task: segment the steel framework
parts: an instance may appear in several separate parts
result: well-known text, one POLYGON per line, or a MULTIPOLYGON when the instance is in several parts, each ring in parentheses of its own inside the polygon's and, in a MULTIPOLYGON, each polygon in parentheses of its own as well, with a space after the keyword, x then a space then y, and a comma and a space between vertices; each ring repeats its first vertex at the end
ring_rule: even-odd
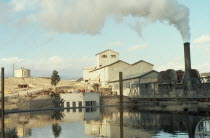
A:
POLYGON ((187 81, 185 80, 178 80, 163 82, 156 82, 146 83, 132 84, 129 95, 130 98, 210 98, 210 77, 204 77, 200 78, 196 78, 190 79, 192 86, 190 89, 186 88, 185 82, 187 81))

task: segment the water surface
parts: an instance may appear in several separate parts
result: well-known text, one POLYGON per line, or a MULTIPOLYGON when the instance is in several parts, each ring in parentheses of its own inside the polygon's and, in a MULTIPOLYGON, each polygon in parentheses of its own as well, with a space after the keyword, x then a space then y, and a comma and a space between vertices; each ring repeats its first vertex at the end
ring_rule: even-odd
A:
POLYGON ((205 138, 210 137, 210 120, 208 116, 202 115, 197 114, 191 115, 187 113, 164 113, 150 112, 140 111, 132 109, 124 109, 123 114, 123 120, 120 116, 120 112, 118 108, 110 107, 108 108, 100 108, 76 109, 72 109, 61 111, 48 111, 25 113, 7 114, 5 117, 5 132, 7 137, 42 138, 105 138, 117 138, 122 135, 126 138, 151 138, 149 137, 158 138, 165 138, 172 137, 185 138, 192 137, 205 138))

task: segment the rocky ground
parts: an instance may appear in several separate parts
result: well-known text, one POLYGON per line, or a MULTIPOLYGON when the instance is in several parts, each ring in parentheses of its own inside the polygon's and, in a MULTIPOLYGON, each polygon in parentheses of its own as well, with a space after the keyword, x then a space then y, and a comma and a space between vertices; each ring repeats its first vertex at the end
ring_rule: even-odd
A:
MULTIPOLYGON (((40 93, 48 91, 52 91, 55 89, 54 88, 51 84, 51 79, 49 78, 20 78, 8 77, 10 78, 5 78, 5 109, 10 110, 19 108, 18 105, 19 103, 23 103, 23 106, 25 102, 34 101, 38 101, 38 103, 42 100, 38 99, 40 100, 36 99, 45 97, 46 99, 44 101, 51 99, 49 95, 48 98, 46 98, 43 94, 42 96, 40 93), (18 88, 18 84, 26 84, 30 87, 26 88, 18 88)), ((87 89, 87 84, 80 82, 75 81, 61 80, 56 87, 57 91, 60 92, 70 92, 75 91, 79 89, 87 89)), ((0 88, 1 90, 1 85, 0 88)), ((23 109, 26 107, 22 108, 23 109)), ((1 80, 0 82, 1 84, 1 80)))
MULTIPOLYGON (((20 78, 8 77, 10 78, 5 78, 5 95, 11 93, 15 93, 21 91, 35 89, 42 89, 46 90, 53 89, 52 85, 51 84, 51 79, 49 78, 20 78), (26 89, 18 88, 18 84, 26 84, 30 87, 26 89)), ((73 91, 77 89, 86 89, 87 87, 85 83, 73 81, 63 80, 61 80, 56 87, 59 89, 63 87, 64 87, 70 91, 73 91)), ((1 85, 0 87, 1 89, 1 85)))

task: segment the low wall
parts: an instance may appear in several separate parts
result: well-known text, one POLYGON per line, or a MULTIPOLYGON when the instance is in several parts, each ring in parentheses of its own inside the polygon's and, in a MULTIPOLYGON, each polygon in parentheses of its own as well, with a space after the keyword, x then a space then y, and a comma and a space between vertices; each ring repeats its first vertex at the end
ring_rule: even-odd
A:
MULTIPOLYGON (((120 101, 120 96, 116 95, 117 96, 105 96, 101 97, 101 105, 119 105, 120 101)), ((125 96, 123 98, 123 102, 129 102, 129 98, 125 96)))

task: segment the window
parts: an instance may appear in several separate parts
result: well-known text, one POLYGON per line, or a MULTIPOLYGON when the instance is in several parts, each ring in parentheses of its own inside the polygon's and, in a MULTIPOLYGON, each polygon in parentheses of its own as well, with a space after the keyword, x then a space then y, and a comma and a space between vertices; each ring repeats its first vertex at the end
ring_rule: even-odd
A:
POLYGON ((88 80, 85 80, 85 82, 88 82, 88 80))
POLYGON ((69 106, 70 108, 70 102, 66 102, 66 107, 68 108, 67 111, 68 112, 70 112, 69 106))
POLYGON ((73 107, 73 112, 76 112, 76 102, 72 102, 74 109, 73 107))
POLYGON ((82 101, 79 101, 78 104, 80 108, 79 107, 79 112, 82 112, 82 107, 81 109, 82 105, 82 101))
POLYGON ((103 55, 100 57, 104 58, 107 58, 107 55, 103 55))
POLYGON ((111 58, 116 58, 116 55, 111 55, 111 58))
POLYGON ((82 101, 79 101, 78 103, 79 107, 82 107, 82 101))
POLYGON ((70 102, 66 102, 66 107, 70 107, 70 102))
POLYGON ((94 106, 95 108, 96 104, 96 101, 90 101, 92 102, 92 106, 94 106))
POLYGON ((75 106, 76 108, 76 102, 72 102, 74 108, 75 106))
POLYGON ((90 101, 86 101, 85 104, 87 106, 91 106, 91 105, 90 101))
POLYGON ((96 106, 96 101, 86 101, 85 104, 86 102, 86 106, 96 106))

